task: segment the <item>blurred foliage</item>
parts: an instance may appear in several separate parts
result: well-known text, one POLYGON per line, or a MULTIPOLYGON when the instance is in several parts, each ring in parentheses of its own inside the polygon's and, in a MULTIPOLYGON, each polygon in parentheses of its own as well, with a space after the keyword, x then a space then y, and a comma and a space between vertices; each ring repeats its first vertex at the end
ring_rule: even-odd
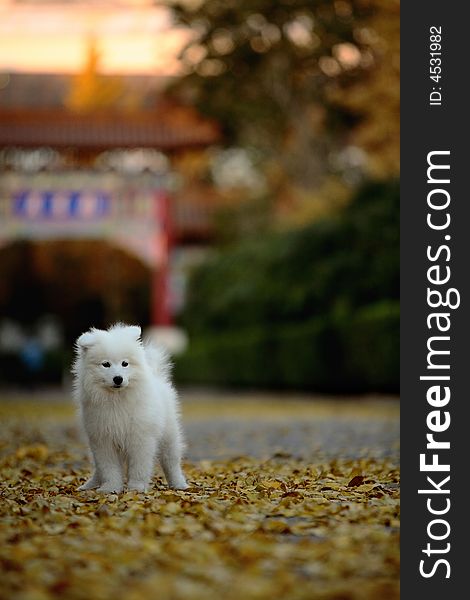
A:
POLYGON ((280 389, 300 389, 334 393, 383 392, 397 393, 399 384, 399 306, 397 301, 376 303, 359 310, 355 314, 312 319, 300 324, 272 324, 269 328, 245 329, 204 336, 195 336, 188 352, 176 361, 176 376, 179 381, 193 384, 280 389))
POLYGON ((276 322, 302 322, 306 319, 327 314, 342 314, 383 299, 398 299, 399 274, 398 233, 399 213, 399 188, 397 183, 384 184, 374 183, 361 188, 352 202, 339 217, 321 221, 296 230, 267 234, 261 238, 251 238, 218 253, 192 274, 184 322, 192 332, 214 332, 276 322))
POLYGON ((89 42, 85 65, 81 73, 75 76, 72 81, 69 92, 65 100, 65 106, 72 111, 83 112, 116 108, 135 108, 141 100, 134 90, 129 90, 119 77, 105 77, 99 74, 99 66, 100 54, 93 38, 89 42))
POLYGON ((367 66, 361 76, 353 75, 338 79, 335 85, 328 89, 328 96, 332 106, 338 108, 345 115, 355 115, 355 122, 352 127, 351 141, 366 151, 368 158, 368 170, 370 175, 376 177, 385 177, 398 174, 400 168, 400 0, 369 0, 370 12, 365 20, 361 20, 354 32, 355 40, 363 47, 367 48, 365 56, 367 66))
POLYGON ((297 230, 271 234, 236 245, 217 254, 193 274, 183 321, 193 339, 191 350, 176 364, 179 378, 190 381, 328 389, 332 391, 357 389, 398 390, 399 296, 399 188, 396 182, 367 184, 360 189, 352 202, 340 216, 321 221, 297 230))
POLYGON ((396 176, 399 166, 399 1, 395 0, 208 0, 204 2, 173 2, 177 21, 191 27, 195 35, 181 56, 187 74, 175 84, 173 93, 193 103, 205 114, 217 118, 224 128, 228 144, 256 148, 264 154, 266 172, 271 174, 273 185, 282 188, 288 182, 301 188, 318 187, 328 173, 356 168, 357 164, 332 164, 332 159, 343 147, 355 145, 367 153, 367 165, 360 165, 374 175, 396 176))

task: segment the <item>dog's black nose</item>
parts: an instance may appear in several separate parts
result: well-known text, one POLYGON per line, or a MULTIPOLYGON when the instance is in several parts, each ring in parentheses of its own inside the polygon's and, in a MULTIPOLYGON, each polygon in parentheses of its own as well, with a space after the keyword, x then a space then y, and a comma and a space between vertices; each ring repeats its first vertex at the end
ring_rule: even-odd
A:
POLYGON ((113 381, 115 384, 116 385, 121 385, 123 381, 123 378, 120 376, 115 376, 114 378, 113 376, 113 381))

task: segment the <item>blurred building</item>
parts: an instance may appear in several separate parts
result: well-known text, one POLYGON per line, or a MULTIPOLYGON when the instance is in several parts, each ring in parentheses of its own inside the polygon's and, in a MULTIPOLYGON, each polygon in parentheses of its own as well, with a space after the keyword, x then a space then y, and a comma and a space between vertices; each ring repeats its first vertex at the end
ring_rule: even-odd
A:
MULTIPOLYGON (((18 75, 5 76, 0 87, 0 248, 21 240, 30 240, 34 244, 49 240, 102 240, 135 256, 147 268, 151 278, 152 301, 149 319, 152 324, 168 324, 183 302, 185 269, 211 240, 212 191, 199 185, 189 186, 174 167, 188 156, 197 155, 221 138, 217 124, 202 118, 192 108, 175 104, 165 98, 163 91, 168 82, 165 78, 133 77, 120 78, 119 87, 120 93, 110 105, 81 110, 69 108, 71 90, 81 82, 66 75, 18 75), (131 108, 125 100, 128 89, 139 99, 131 108)), ((106 89, 108 78, 99 76, 100 89, 106 89)), ((6 282, 0 290, 0 295, 11 293, 6 282)))

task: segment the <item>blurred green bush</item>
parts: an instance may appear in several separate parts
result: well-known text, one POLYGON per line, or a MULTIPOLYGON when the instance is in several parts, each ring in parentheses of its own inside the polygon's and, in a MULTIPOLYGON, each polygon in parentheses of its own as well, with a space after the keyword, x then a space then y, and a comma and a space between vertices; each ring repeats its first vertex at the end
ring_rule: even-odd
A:
POLYGON ((190 282, 187 307, 183 316, 183 324, 189 331, 191 343, 187 353, 176 361, 176 376, 180 382, 242 386, 311 389, 326 391, 397 391, 399 383, 399 184, 394 182, 368 183, 361 188, 347 209, 333 218, 293 231, 272 233, 260 239, 246 240, 222 251, 195 271, 190 282))
POLYGON ((381 302, 364 308, 352 317, 345 315, 334 320, 316 319, 300 324, 276 326, 269 330, 242 330, 202 337, 195 340, 189 351, 176 361, 176 376, 179 381, 188 383, 292 389, 311 389, 330 392, 357 392, 370 391, 397 392, 399 382, 399 306, 397 302, 381 302))

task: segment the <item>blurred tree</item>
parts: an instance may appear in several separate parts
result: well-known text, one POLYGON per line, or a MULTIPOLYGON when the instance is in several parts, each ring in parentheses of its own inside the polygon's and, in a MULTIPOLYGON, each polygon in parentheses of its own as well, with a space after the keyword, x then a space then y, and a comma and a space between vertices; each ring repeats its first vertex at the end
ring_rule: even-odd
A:
POLYGON ((117 77, 104 77, 99 74, 98 68, 100 56, 94 39, 90 39, 88 47, 88 51, 85 66, 83 71, 73 79, 70 91, 65 101, 66 107, 77 112, 101 109, 105 109, 116 106, 120 102, 125 91, 125 87, 122 81, 117 77))
POLYGON ((212 259, 195 270, 188 291, 188 302, 183 317, 191 342, 188 352, 177 364, 178 377, 188 382, 321 389, 333 391, 370 390, 397 391, 399 380, 399 188, 396 181, 367 183, 359 189, 352 201, 341 214, 294 230, 268 234, 236 244, 214 255, 212 259))
POLYGON ((188 300, 183 320, 190 333, 201 334, 214 333, 243 328, 269 328, 276 323, 302 323, 311 318, 337 314, 353 315, 359 308, 378 302, 399 299, 399 185, 393 181, 363 185, 340 217, 325 219, 296 230, 268 234, 238 243, 214 255, 213 259, 199 267, 194 273, 188 289, 188 300))
POLYGON ((371 12, 354 28, 354 40, 368 49, 364 51, 362 59, 363 69, 362 73, 337 79, 328 90, 328 97, 331 104, 344 112, 346 116, 355 114, 356 122, 351 131, 350 141, 366 151, 368 159, 367 165, 370 175, 377 177, 396 176, 400 171, 400 127, 399 122, 400 100, 400 37, 399 0, 370 0, 371 12))
POLYGON ((399 0, 210 0, 199 2, 181 0, 173 4, 176 18, 194 31, 194 36, 181 56, 187 74, 175 85, 173 92, 196 104, 199 109, 222 122, 228 144, 257 148, 262 152, 271 187, 279 190, 292 185, 305 189, 319 188, 330 173, 357 167, 359 154, 342 156, 342 161, 331 160, 345 145, 356 144, 373 157, 369 165, 375 174, 395 174, 398 167, 398 63, 399 0))

